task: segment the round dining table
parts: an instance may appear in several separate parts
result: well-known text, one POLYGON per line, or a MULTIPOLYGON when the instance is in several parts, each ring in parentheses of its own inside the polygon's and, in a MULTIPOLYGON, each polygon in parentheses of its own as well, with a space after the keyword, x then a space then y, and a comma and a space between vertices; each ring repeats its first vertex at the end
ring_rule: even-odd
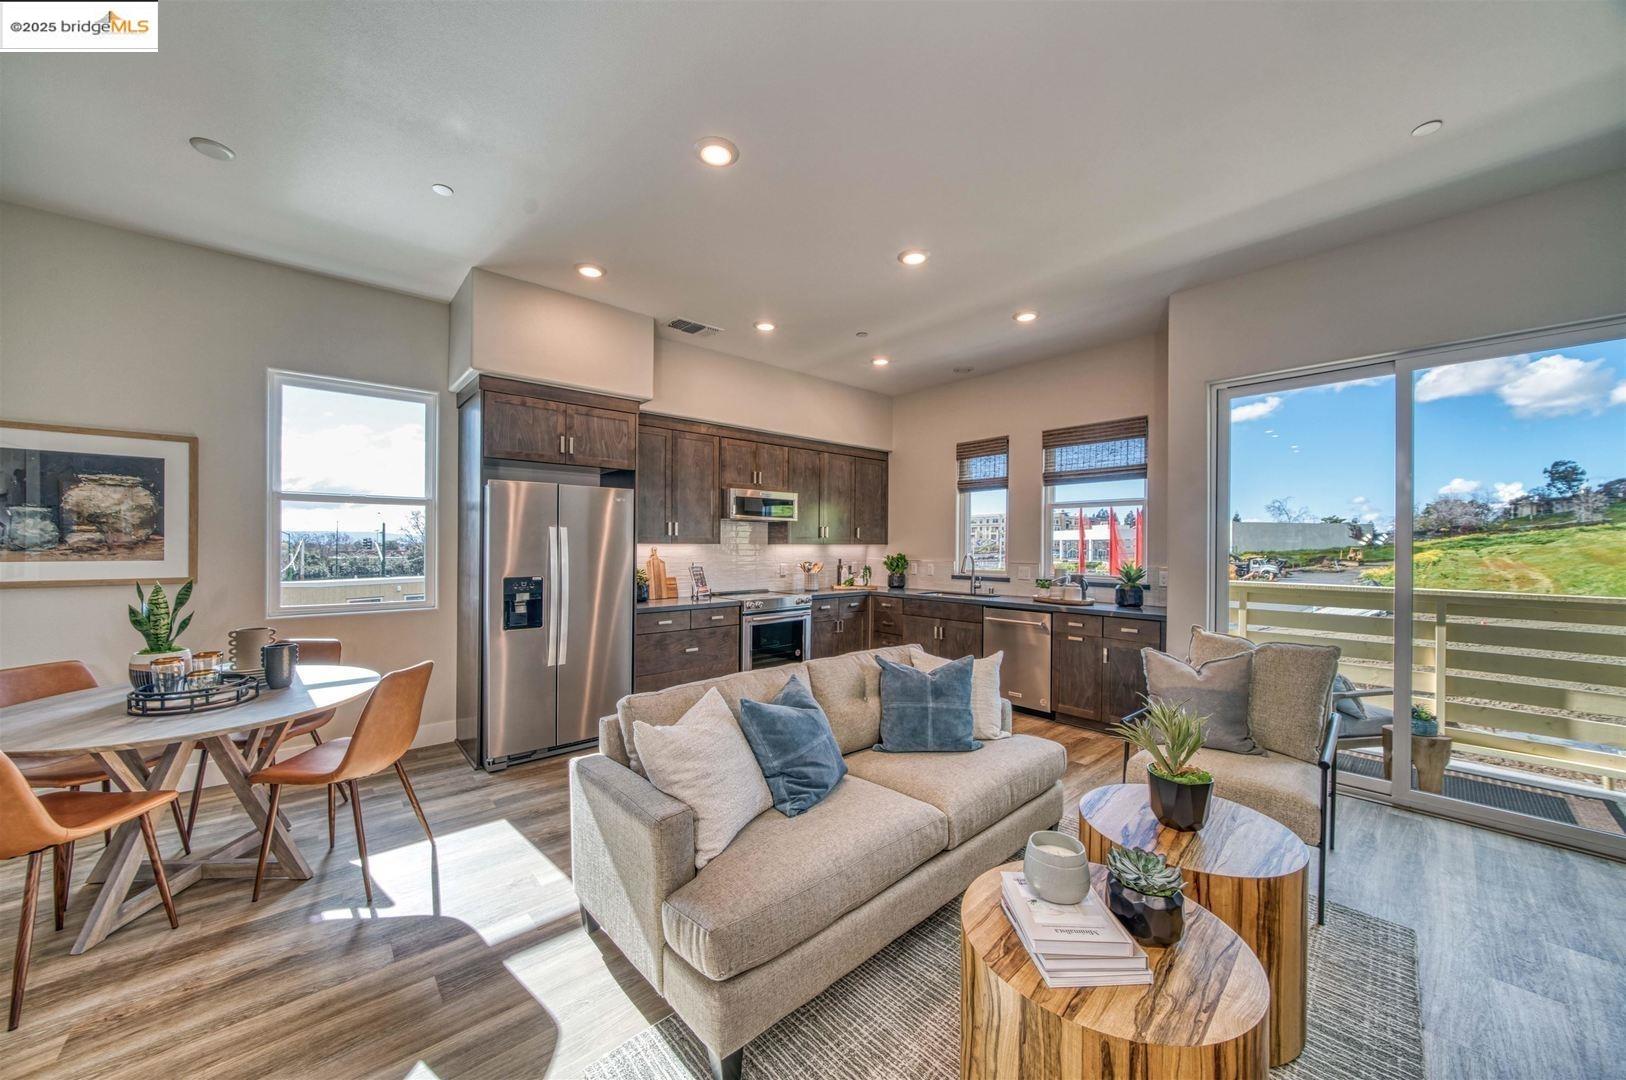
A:
MULTIPOLYGON (((354 666, 300 664, 289 688, 262 691, 256 698, 228 708, 162 716, 132 716, 126 712, 127 687, 97 687, 0 708, 0 750, 10 754, 91 755, 120 791, 176 789, 194 746, 203 748, 218 768, 254 827, 208 852, 165 861, 172 895, 207 877, 252 877, 267 815, 269 799, 250 782, 251 774, 270 763, 282 738, 292 724, 369 694, 380 680, 376 671, 354 666), (159 752, 155 765, 145 766, 156 748, 159 752)), ((102 885, 71 952, 79 955, 162 901, 154 885, 128 896, 144 855, 137 821, 118 826, 87 879, 102 885)), ((311 869, 293 839, 285 816, 279 813, 271 841, 278 869, 290 879, 310 879, 311 869)))

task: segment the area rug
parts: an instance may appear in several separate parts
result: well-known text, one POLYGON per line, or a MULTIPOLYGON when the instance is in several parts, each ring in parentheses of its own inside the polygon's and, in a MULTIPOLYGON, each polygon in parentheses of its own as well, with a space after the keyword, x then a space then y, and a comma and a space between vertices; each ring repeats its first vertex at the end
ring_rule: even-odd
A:
MULTIPOLYGON (((746 1046, 743 1068, 744 1080, 953 1080, 959 1075, 960 1001, 959 903, 955 900, 746 1046)), ((1309 926, 1309 1025, 1305 1050, 1297 1060, 1270 1072, 1274 1080, 1425 1080, 1415 935, 1411 929, 1329 902, 1325 927, 1309 926)), ((710 1080, 704 1048, 674 1015, 629 1040, 588 1069, 585 1080, 710 1080)))

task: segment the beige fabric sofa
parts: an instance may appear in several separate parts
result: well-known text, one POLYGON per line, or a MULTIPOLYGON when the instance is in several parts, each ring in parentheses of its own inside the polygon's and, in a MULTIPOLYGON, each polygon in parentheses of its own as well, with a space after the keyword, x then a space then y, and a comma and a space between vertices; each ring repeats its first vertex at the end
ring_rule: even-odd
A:
MULTIPOLYGON (((1035 830, 1055 827, 1062 815, 1065 749, 1051 740, 1013 734, 967 754, 885 754, 872 750, 880 735, 878 655, 901 661, 919 646, 900 646, 745 673, 627 697, 601 722, 600 752, 571 762, 572 863, 575 888, 590 924, 597 923, 707 1046, 717 1075, 737 1074, 741 1047, 967 888, 976 876, 1012 856, 1035 830), (670 725, 714 685, 737 713, 741 697, 769 701, 793 674, 802 677, 830 719, 850 773, 824 801, 793 819, 769 809, 747 826, 720 855, 696 873, 692 810, 651 786, 629 753, 632 722, 670 725)), ((1004 702, 1004 729, 1010 731, 1010 705, 1004 702)))

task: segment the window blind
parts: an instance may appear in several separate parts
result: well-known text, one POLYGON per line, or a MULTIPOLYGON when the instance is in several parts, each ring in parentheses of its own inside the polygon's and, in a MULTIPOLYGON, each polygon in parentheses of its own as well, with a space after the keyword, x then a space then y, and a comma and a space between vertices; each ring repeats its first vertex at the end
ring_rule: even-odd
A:
POLYGON ((1043 431, 1042 435, 1044 478, 1045 485, 1103 479, 1144 478, 1147 474, 1147 447, 1148 423, 1144 416, 1043 431))
POLYGON ((1009 438, 1005 436, 959 443, 957 447, 957 489, 962 492, 969 491, 1003 489, 1008 487, 1008 460, 1009 438))

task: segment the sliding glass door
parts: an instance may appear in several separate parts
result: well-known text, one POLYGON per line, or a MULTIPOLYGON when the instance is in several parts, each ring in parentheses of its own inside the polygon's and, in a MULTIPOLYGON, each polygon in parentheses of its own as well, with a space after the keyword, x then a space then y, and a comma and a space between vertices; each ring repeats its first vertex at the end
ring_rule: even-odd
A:
POLYGON ((1372 365, 1226 386, 1216 394, 1214 622, 1256 640, 1332 644, 1340 648, 1340 772, 1345 785, 1389 795, 1397 804, 1626 858, 1626 324, 1614 323, 1425 351, 1372 365))

